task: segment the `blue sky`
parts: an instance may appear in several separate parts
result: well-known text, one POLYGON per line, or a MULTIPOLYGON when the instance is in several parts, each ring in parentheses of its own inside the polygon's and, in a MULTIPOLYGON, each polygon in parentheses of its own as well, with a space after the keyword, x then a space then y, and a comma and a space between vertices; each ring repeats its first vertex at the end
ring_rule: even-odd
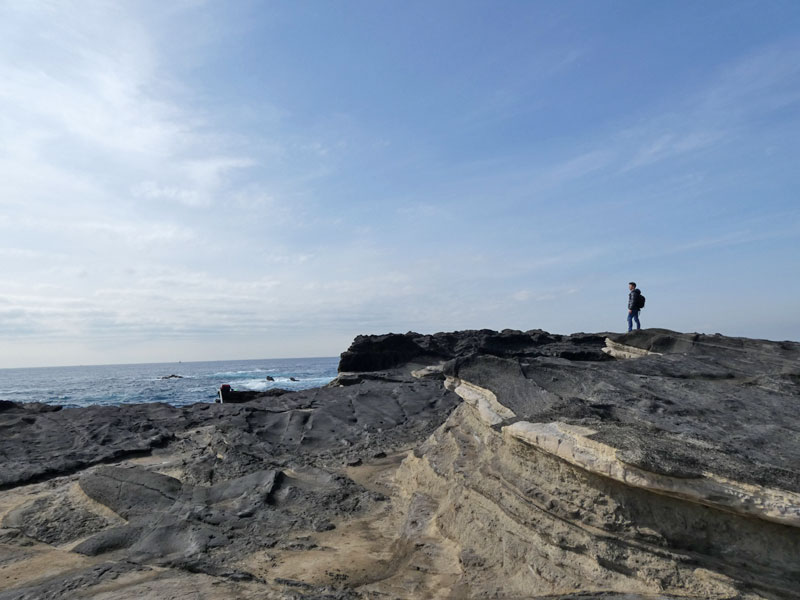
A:
POLYGON ((628 281, 637 280, 648 299, 644 326, 800 341, 800 5, 796 2, 375 2, 40 2, 0 1, 0 263, 5 280, 0 297, 0 366, 17 366, 336 355, 358 334, 474 328, 541 328, 556 332, 623 330, 628 281))

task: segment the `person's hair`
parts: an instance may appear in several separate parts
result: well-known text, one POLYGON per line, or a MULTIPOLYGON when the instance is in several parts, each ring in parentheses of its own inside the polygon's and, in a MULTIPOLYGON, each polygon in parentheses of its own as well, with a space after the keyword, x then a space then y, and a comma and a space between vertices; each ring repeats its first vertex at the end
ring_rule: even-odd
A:
POLYGON ((630 283, 629 281, 629 285, 635 286, 634 287, 634 288, 636 287, 636 283, 631 281, 630 283))

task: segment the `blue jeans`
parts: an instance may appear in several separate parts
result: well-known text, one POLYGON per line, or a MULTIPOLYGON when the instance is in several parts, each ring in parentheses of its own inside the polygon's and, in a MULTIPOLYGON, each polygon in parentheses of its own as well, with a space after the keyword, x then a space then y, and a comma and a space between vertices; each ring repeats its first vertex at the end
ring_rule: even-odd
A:
POLYGON ((634 309, 628 313, 627 319, 628 325, 628 332, 632 331, 633 327, 633 322, 635 319, 636 325, 637 330, 641 329, 639 318, 639 309, 634 309))

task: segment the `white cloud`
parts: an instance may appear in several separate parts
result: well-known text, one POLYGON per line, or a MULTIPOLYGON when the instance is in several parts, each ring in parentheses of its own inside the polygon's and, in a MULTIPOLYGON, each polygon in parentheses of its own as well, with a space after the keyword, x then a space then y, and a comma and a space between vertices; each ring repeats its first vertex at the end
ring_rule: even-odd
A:
POLYGON ((723 138, 723 133, 708 131, 692 131, 682 134, 667 132, 650 134, 658 137, 643 140, 640 147, 634 150, 634 154, 622 168, 620 172, 624 172, 683 155, 712 145, 723 138))
POLYGON ((756 50, 724 68, 703 92, 698 99, 699 109, 705 112, 721 114, 724 118, 735 117, 740 118, 749 114, 775 110, 800 102, 800 87, 798 83, 800 75, 800 42, 794 39, 774 43, 756 50))
POLYGON ((59 179, 66 180, 77 196, 77 187, 94 187, 92 196, 81 201, 110 202, 109 196, 118 192, 120 186, 146 198, 174 201, 190 207, 210 205, 232 171, 254 165, 254 160, 239 153, 232 155, 225 150, 226 140, 211 130, 213 126, 204 115, 186 108, 179 100, 188 94, 175 79, 171 79, 158 54, 153 34, 134 4, 76 3, 59 3, 4 7, 0 36, 6 59, 0 62, 0 136, 6 142, 0 152, 0 180, 11 189, 11 202, 25 203, 32 192, 26 185, 34 179, 45 194, 59 179), (33 50, 29 36, 34 31, 39 43, 33 50))
POLYGON ((568 159, 561 163, 548 168, 545 177, 552 184, 558 184, 571 181, 585 176, 607 167, 615 157, 614 153, 605 149, 596 149, 568 159))
POLYGON ((722 67, 700 89, 665 98, 663 104, 643 107, 635 125, 617 123, 598 138, 580 143, 583 151, 576 155, 558 160, 548 165, 540 163, 533 179, 535 187, 546 188, 566 184, 586 176, 606 172, 621 174, 713 149, 722 145, 735 143, 742 129, 759 125, 766 114, 800 104, 800 45, 795 41, 784 41, 757 50, 722 67))
POLYGON ((201 198, 197 190, 181 188, 174 186, 161 185, 153 181, 144 181, 134 186, 131 191, 134 196, 155 200, 164 199, 182 204, 188 206, 202 206, 207 204, 208 200, 201 198))

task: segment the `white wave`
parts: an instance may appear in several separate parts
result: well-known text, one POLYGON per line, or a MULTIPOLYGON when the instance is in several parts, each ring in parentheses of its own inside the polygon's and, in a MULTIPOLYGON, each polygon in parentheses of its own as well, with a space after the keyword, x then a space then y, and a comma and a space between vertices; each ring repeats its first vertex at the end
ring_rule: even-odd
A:
POLYGON ((275 388, 279 388, 293 390, 301 390, 308 389, 325 385, 331 381, 334 377, 321 377, 301 379, 297 377, 294 382, 288 377, 276 377, 274 381, 268 381, 265 379, 250 379, 238 381, 233 385, 234 389, 240 390, 257 391, 264 391, 275 388))
POLYGON ((251 370, 230 371, 214 373, 209 376, 213 378, 220 377, 239 377, 249 375, 255 375, 260 373, 275 372, 277 369, 271 369, 267 370, 263 369, 249 369, 251 370))

